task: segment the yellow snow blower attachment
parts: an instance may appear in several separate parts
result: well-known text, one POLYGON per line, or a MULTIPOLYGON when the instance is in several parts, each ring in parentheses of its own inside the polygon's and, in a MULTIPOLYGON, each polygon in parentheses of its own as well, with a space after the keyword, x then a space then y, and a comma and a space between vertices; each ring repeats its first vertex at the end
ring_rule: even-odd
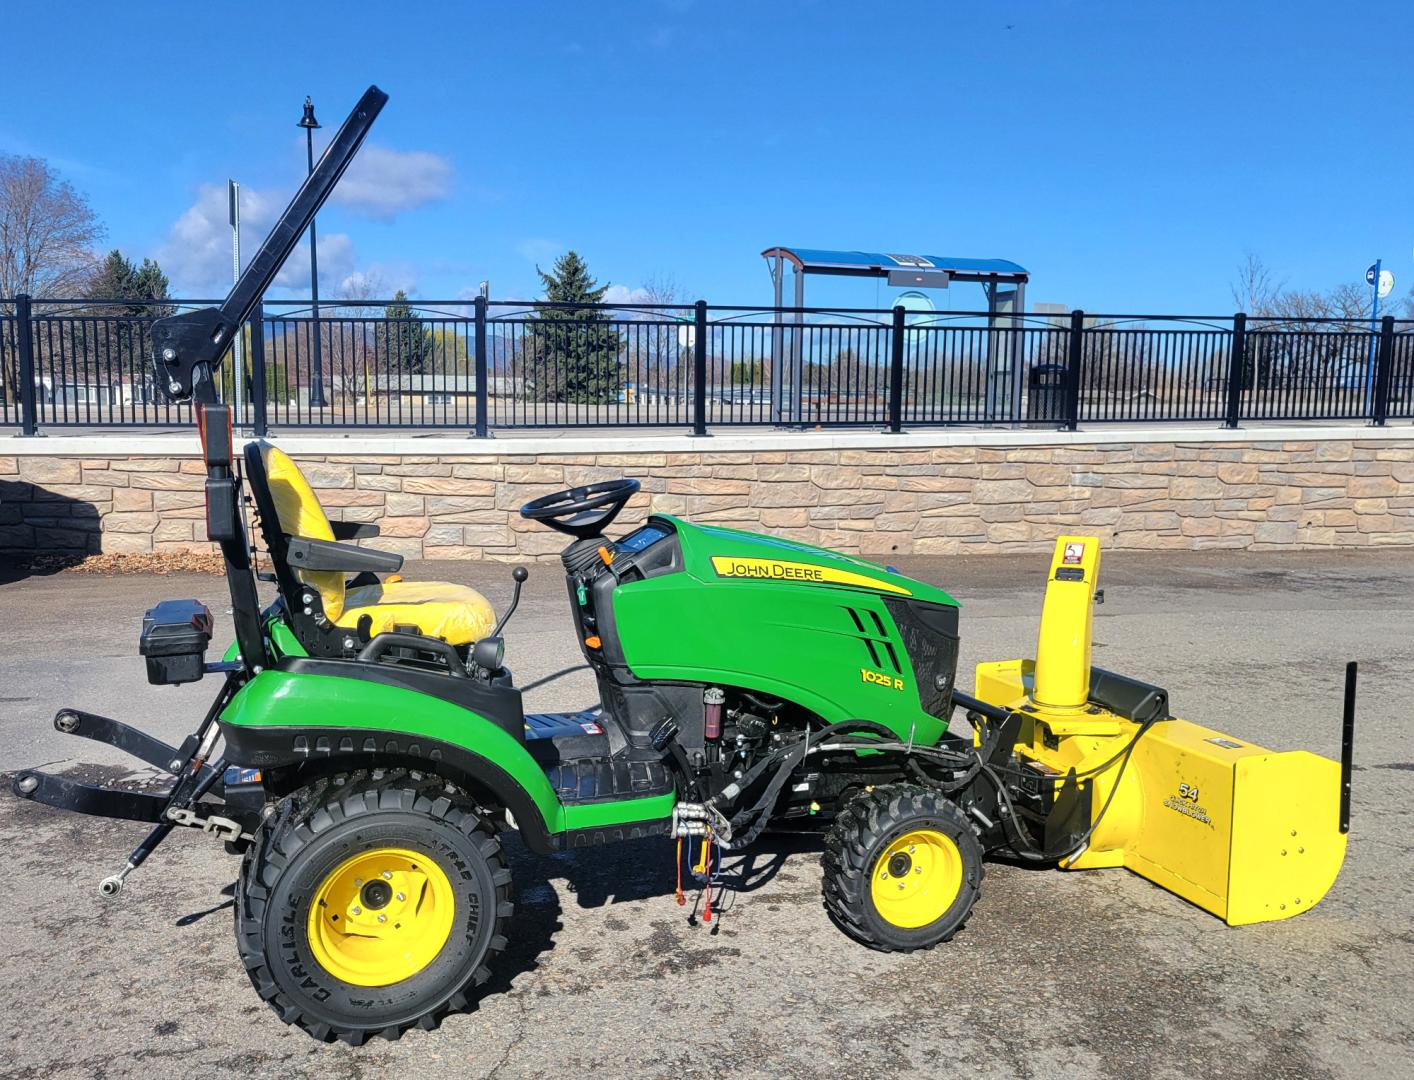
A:
POLYGON ((1314 906, 1333 885, 1345 856, 1349 819, 1350 760, 1353 731, 1355 664, 1347 667, 1342 763, 1304 751, 1276 752, 1170 715, 1165 690, 1091 666, 1092 618, 1100 561, 1100 543, 1095 537, 1065 536, 1057 540, 1049 574, 1035 659, 980 663, 976 669, 976 697, 1022 717, 1016 752, 1046 786, 1067 796, 1082 842, 1060 862, 1065 869, 1125 867, 1235 925, 1289 918, 1314 906))

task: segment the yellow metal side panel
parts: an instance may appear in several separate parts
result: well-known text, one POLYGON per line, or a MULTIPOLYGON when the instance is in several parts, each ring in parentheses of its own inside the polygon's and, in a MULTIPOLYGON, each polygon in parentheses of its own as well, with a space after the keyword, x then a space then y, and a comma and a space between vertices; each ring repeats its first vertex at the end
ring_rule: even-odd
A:
POLYGON ((1227 923, 1237 925, 1288 918, 1309 909, 1326 895, 1337 877, 1345 855, 1347 837, 1339 831, 1340 766, 1337 762, 1303 751, 1246 756, 1237 763, 1227 923))
POLYGON ((1030 675, 1031 661, 1013 660, 977 663, 975 670, 975 696, 985 702, 998 707, 1015 707, 1026 695, 1030 675))
POLYGON ((1215 738, 1232 743, 1216 732, 1180 719, 1157 723, 1137 743, 1129 767, 1142 790, 1138 822, 1126 846, 1126 867, 1222 918, 1227 912, 1235 763, 1243 753, 1262 753, 1261 748, 1231 747, 1209 741, 1215 738))

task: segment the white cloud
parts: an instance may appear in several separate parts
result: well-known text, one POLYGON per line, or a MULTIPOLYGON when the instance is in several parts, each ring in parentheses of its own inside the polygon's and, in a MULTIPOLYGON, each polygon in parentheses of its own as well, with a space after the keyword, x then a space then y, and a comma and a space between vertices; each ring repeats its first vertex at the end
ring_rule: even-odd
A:
POLYGON ((649 290, 645 288, 630 288, 623 285, 611 284, 604 295, 603 302, 613 304, 639 304, 648 302, 650 298, 649 290))
MULTIPOLYGON (((225 187, 204 183, 198 190, 196 200, 174 223, 158 253, 158 258, 179 294, 224 292, 232 278, 232 240, 225 187)), ((242 230, 242 249, 247 259, 255 250, 278 211, 263 194, 244 187, 241 192, 242 230)))
MULTIPOLYGON (((343 233, 322 233, 318 235, 319 276, 322 295, 330 295, 330 285, 341 281, 353 273, 356 261, 351 237, 343 233)), ((276 277, 274 284, 277 289, 290 291, 294 297, 308 296, 310 271, 308 242, 301 242, 293 251, 276 277)))
POLYGON ((368 217, 386 221, 394 219, 398 214, 443 199, 448 195, 453 171, 451 163, 441 155, 426 151, 399 151, 367 143, 351 164, 330 197, 332 202, 368 217))
MULTIPOLYGON (((222 296, 230 287, 232 272, 231 228, 229 224, 226 188, 222 185, 202 184, 192 205, 175 221, 156 256, 173 283, 173 294, 192 296, 222 296)), ((283 208, 284 200, 243 185, 240 192, 242 266, 249 262, 283 208)), ((356 260, 351 238, 346 233, 326 233, 319 236, 320 276, 322 286, 339 281, 353 272, 356 260)), ((309 247, 304 241, 291 254, 274 282, 280 290, 292 290, 298 297, 307 294, 309 283, 309 247)))

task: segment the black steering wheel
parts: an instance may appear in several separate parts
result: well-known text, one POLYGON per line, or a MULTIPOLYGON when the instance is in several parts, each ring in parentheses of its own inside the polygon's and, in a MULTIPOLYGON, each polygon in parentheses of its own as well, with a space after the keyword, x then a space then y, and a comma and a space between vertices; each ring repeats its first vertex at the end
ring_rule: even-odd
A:
POLYGON ((625 478, 616 480, 603 481, 570 489, 536 499, 522 506, 519 514, 526 519, 542 522, 550 527, 579 539, 597 537, 610 524, 641 486, 637 479, 625 478))

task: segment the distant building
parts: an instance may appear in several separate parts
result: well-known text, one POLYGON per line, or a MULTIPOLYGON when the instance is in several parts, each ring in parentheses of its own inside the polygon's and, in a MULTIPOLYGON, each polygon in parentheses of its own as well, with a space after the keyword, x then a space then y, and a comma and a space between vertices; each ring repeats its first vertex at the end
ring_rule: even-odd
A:
MULTIPOLYGON (((477 387, 476 375, 457 375, 438 373, 405 373, 392 375, 378 375, 372 380, 373 395, 378 399, 407 406, 469 407, 474 404, 477 387)), ((487 382, 488 395, 492 397, 520 396, 524 380, 517 378, 490 376, 487 382)))

